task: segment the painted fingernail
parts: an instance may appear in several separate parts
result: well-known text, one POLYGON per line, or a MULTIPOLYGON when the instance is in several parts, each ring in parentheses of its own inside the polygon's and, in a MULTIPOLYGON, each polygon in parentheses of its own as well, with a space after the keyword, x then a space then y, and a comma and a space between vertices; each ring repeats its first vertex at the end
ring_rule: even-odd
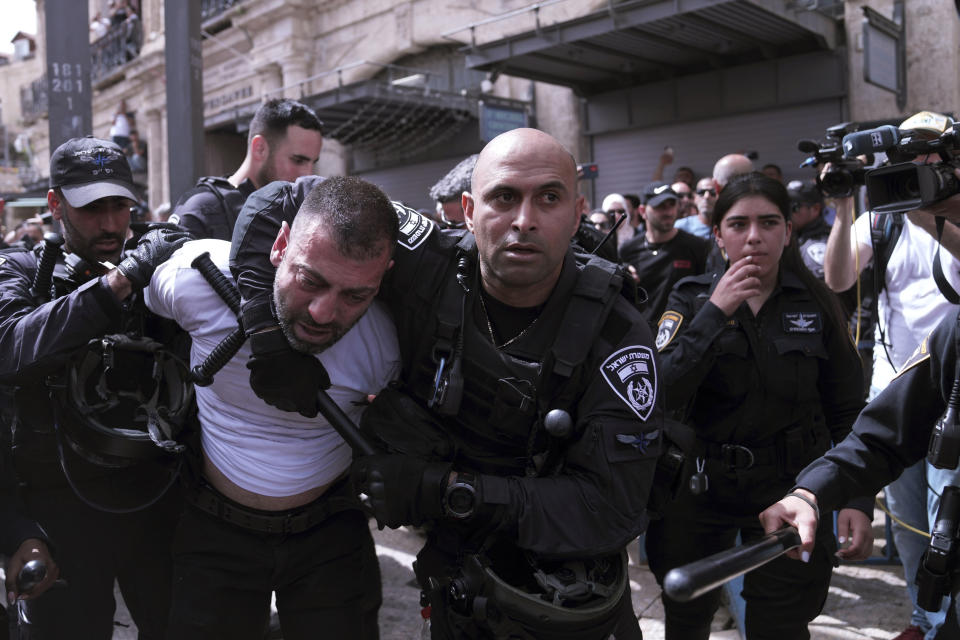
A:
POLYGON ((802 551, 801 554, 801 560, 805 563, 809 563, 810 559, 810 552, 808 551, 802 551))

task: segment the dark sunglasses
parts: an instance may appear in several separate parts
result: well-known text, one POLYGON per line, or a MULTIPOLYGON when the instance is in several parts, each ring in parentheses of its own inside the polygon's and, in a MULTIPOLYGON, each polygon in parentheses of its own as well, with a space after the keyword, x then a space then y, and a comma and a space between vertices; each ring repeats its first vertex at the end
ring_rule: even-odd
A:
POLYGON ((717 194, 715 189, 700 189, 696 191, 696 194, 700 196, 704 196, 709 194, 709 196, 716 196, 717 194))
POLYGON ((610 209, 605 211, 606 214, 611 215, 623 214, 626 213, 625 209, 621 208, 612 208, 610 209))

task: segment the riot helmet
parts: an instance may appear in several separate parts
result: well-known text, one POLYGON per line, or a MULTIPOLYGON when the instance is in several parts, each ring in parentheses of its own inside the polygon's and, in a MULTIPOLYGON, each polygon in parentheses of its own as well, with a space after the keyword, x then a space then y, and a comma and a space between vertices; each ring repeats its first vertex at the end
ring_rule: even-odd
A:
POLYGON ((628 564, 626 551, 593 559, 547 561, 528 555, 530 571, 525 579, 517 580, 515 575, 508 580, 494 569, 484 555, 468 555, 463 564, 460 576, 451 581, 449 588, 450 607, 459 613, 470 615, 477 623, 490 629, 499 637, 519 638, 526 640, 598 640, 612 633, 616 623, 621 599, 628 590, 628 564))
POLYGON ((58 429, 73 451, 95 465, 111 468, 129 467, 142 461, 155 460, 181 453, 184 447, 175 440, 185 424, 192 404, 193 391, 186 364, 159 343, 149 338, 113 334, 90 340, 69 362, 62 381, 54 390, 58 429))

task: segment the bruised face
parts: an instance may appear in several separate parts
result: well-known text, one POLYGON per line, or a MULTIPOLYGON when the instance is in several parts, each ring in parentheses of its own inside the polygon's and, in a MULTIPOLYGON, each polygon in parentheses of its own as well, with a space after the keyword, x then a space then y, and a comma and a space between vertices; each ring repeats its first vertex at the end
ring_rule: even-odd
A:
POLYGON ((59 198, 52 188, 48 193, 48 204, 53 217, 62 223, 66 250, 79 256, 89 263, 94 264, 106 261, 115 264, 119 261, 125 239, 129 228, 130 216, 130 209, 135 203, 127 198, 112 196, 98 199, 82 207, 72 207, 65 198, 59 198))
POLYGON ((384 240, 382 251, 373 258, 356 259, 342 254, 333 237, 317 222, 296 225, 293 231, 284 223, 271 251, 271 261, 277 268, 274 284, 274 302, 281 327, 290 344, 297 350, 309 353, 320 353, 334 344, 357 322, 372 302, 379 288, 383 275, 392 263, 389 244, 384 240))
POLYGON ((467 226, 475 235, 484 287, 495 298, 515 306, 533 306, 545 301, 558 278, 569 244, 578 227, 581 196, 576 193, 576 166, 570 154, 551 136, 535 129, 517 129, 497 136, 480 154, 472 179, 472 192, 464 195, 464 207, 467 226))

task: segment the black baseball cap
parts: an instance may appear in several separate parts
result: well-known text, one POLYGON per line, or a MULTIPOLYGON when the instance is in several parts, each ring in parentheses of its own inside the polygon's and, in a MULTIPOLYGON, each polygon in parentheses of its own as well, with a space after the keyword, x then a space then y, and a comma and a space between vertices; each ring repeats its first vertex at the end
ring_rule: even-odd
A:
POLYGON ((678 196, 669 183, 657 181, 648 184, 644 187, 642 195, 644 204, 655 207, 670 199, 679 200, 678 196))
POLYGON ((106 197, 120 197, 127 198, 135 202, 139 200, 136 194, 130 167, 122 150, 113 142, 88 136, 83 138, 73 138, 59 146, 52 154, 50 164, 50 188, 59 187, 68 203, 75 208, 83 207, 96 200, 106 197))
POLYGON ((823 197, 821 192, 814 181, 792 180, 787 186, 788 193, 792 204, 814 204, 823 202, 823 197))

